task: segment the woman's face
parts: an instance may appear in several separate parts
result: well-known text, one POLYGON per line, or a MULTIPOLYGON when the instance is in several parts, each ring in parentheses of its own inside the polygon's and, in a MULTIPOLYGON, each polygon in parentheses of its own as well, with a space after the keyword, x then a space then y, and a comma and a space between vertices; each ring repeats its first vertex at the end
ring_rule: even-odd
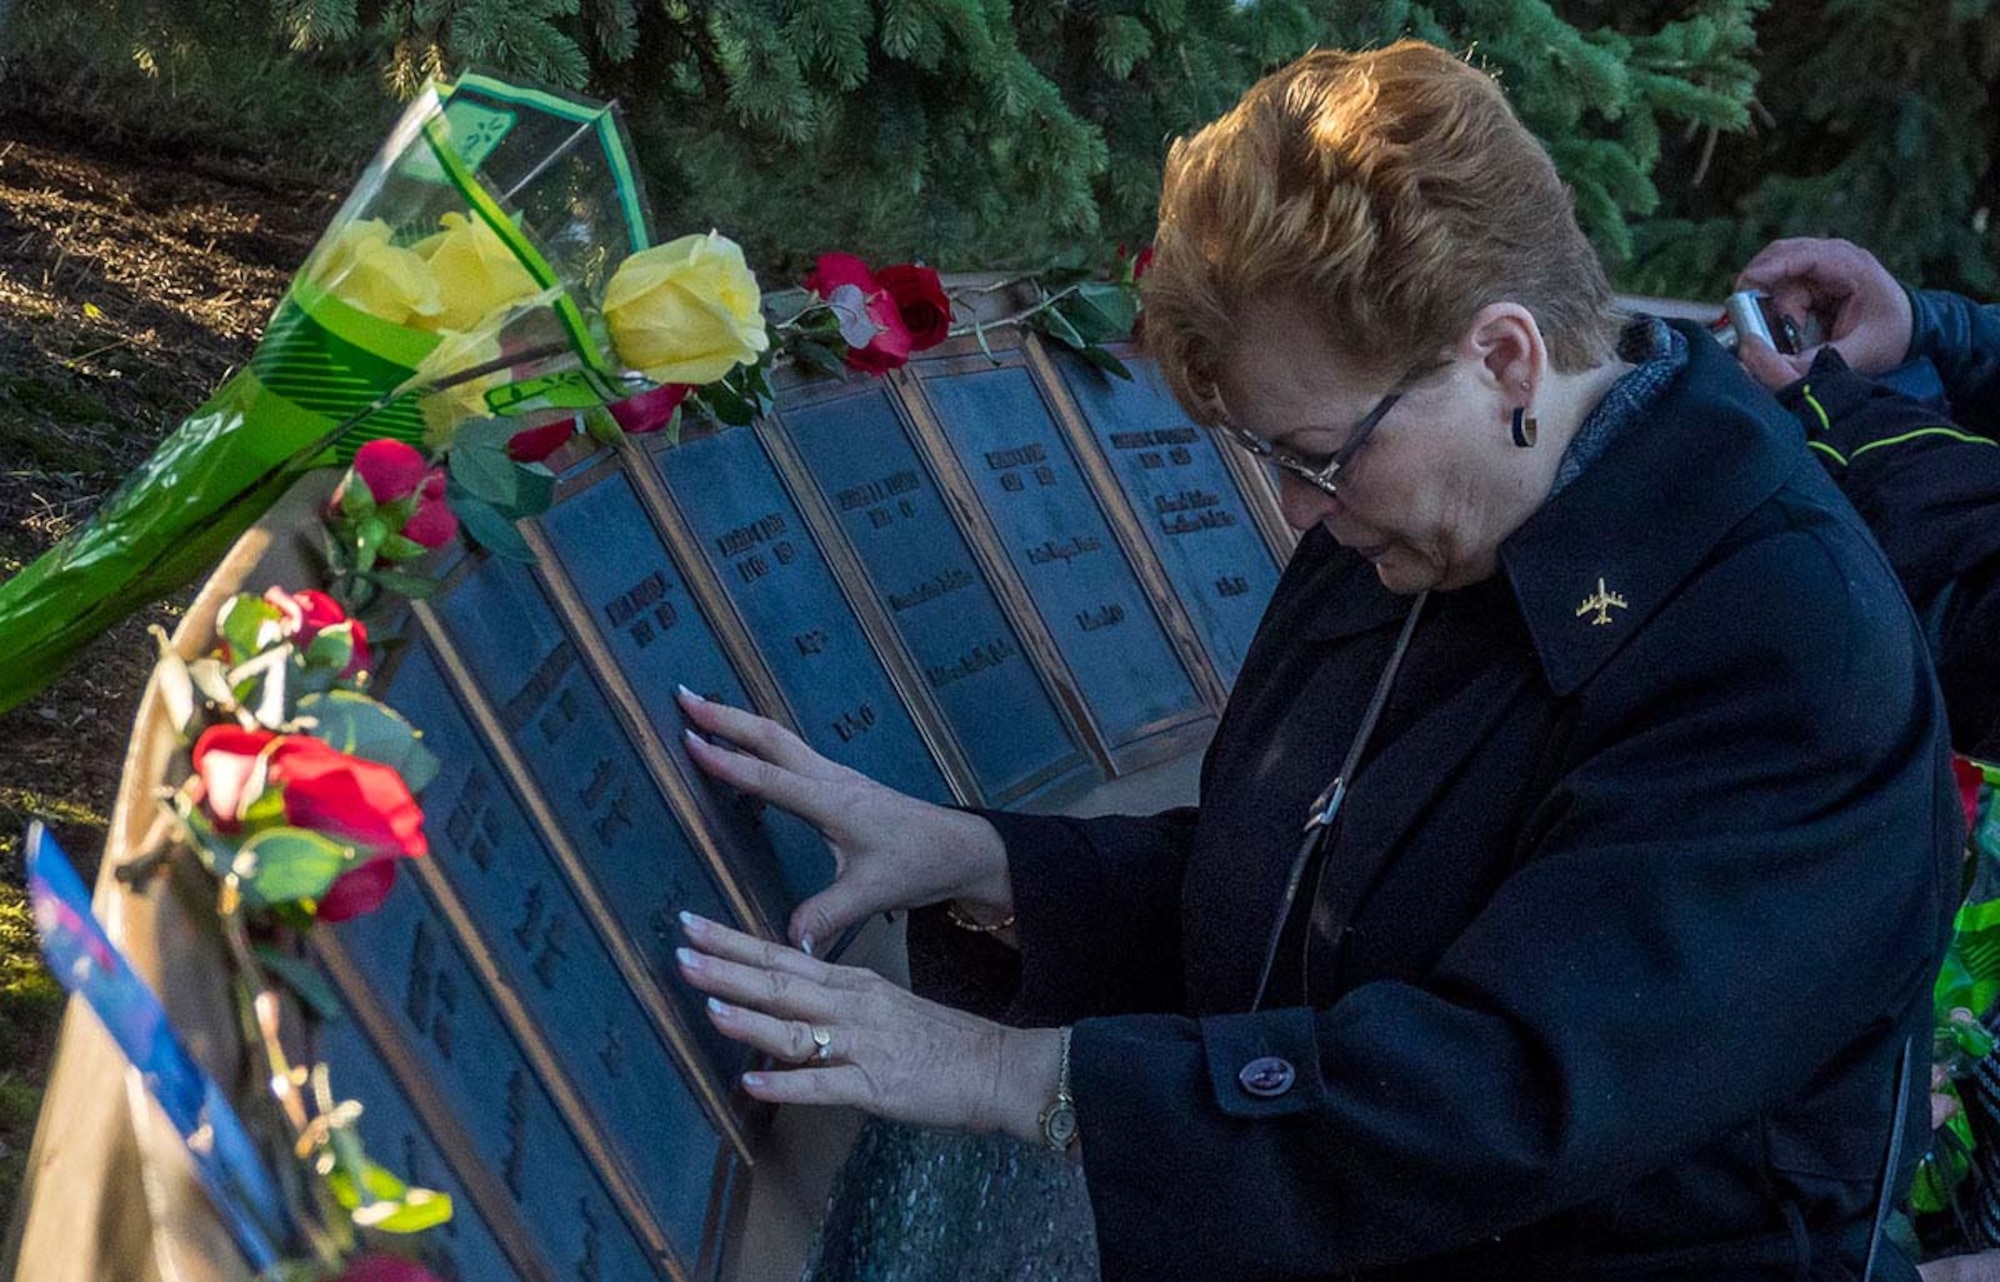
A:
MULTIPOLYGON (((1334 496, 1290 472, 1279 471, 1279 501, 1287 522, 1302 533, 1319 524, 1338 542, 1372 561, 1384 586, 1398 593, 1465 586, 1493 573, 1498 547, 1546 492, 1546 479, 1525 464, 1510 437, 1511 404, 1503 395, 1498 378, 1474 352, 1441 353, 1443 368, 1409 386, 1338 472, 1334 496)), ((1406 368, 1365 372, 1336 351, 1321 322, 1303 307, 1276 300, 1256 304, 1242 317, 1217 386, 1234 424, 1313 469, 1351 440, 1354 428, 1395 385, 1406 368)))

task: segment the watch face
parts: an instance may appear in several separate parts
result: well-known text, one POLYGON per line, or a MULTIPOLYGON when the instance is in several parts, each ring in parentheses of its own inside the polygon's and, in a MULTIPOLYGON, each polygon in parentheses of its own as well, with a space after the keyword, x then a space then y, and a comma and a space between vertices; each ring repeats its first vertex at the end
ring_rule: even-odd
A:
POLYGON ((1077 1135, 1077 1118, 1075 1109, 1070 1103, 1056 1102, 1044 1113, 1041 1120, 1045 1139, 1052 1149, 1066 1150, 1077 1135))

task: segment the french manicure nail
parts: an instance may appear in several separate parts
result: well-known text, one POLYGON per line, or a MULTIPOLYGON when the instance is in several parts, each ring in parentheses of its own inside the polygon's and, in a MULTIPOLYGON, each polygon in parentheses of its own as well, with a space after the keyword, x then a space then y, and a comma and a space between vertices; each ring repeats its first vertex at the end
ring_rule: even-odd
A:
POLYGON ((765 1086, 765 1075, 758 1073, 744 1073, 741 1079, 743 1085, 747 1088, 756 1089, 765 1086))
POLYGON ((690 970, 697 970, 701 968, 701 962, 698 955, 691 949, 682 947, 676 949, 676 958, 683 967, 690 970))
POLYGON ((800 944, 800 948, 803 953, 809 957, 814 955, 814 948, 815 944, 814 937, 810 934, 805 934, 801 939, 800 944))
POLYGON ((720 1016, 726 1016, 730 1013, 730 1009, 725 1003, 714 997, 709 997, 706 1002, 711 1013, 720 1016))
POLYGON ((706 702, 702 697, 684 685, 677 683, 677 693, 688 701, 698 704, 706 702))

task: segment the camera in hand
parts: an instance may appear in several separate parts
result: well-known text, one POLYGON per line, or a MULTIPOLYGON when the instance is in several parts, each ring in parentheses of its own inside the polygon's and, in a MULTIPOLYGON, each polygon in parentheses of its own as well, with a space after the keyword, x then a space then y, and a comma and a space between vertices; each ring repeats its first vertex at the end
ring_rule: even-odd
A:
POLYGON ((1725 350, 1735 353, 1741 336, 1747 334, 1759 337, 1781 354, 1795 355, 1814 345, 1818 340, 1813 331, 1816 327, 1810 317, 1802 321, 1785 314, 1769 295, 1753 290, 1743 290, 1732 294, 1724 301, 1724 315, 1711 324, 1711 331, 1725 350))

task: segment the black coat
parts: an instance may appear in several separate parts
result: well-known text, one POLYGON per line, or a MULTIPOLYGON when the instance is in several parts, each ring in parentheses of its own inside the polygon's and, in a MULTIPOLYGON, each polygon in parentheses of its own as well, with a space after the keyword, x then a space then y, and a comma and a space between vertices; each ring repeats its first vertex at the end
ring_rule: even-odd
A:
POLYGON ((1075 1025, 1074 1085, 1106 1279, 1138 1279, 1843 1279, 1857 1276, 1905 1038, 1928 1039, 1929 989, 1945 941, 1962 835, 1940 699, 1911 610, 1868 532, 1809 455, 1792 420, 1692 329, 1692 361, 1652 411, 1507 541, 1492 580, 1432 598, 1335 834, 1309 949, 1286 947, 1265 1012, 1246 1012, 1307 805, 1336 771, 1409 603, 1381 588, 1372 568, 1315 531, 1284 574, 1204 765, 1200 807, 1147 818, 1081 820, 994 814, 1010 856, 1022 948, 1018 1015, 1075 1025), (1316 929, 1340 903, 1358 905, 1342 939, 1316 929), (1365 885, 1354 872, 1372 857, 1385 869, 1365 885), (1585 608, 1602 587, 1624 604, 1585 608))
MULTIPOLYGON (((1979 760, 2000 761, 2000 531, 2000 422, 1984 419, 1973 432, 1953 423, 1932 407, 1854 373, 1830 346, 1817 359, 1810 375, 1779 394, 1807 429, 1809 445, 1879 540, 1923 624, 1949 712, 1954 748, 1979 760)), ((1985 384, 1974 375, 2000 363, 2000 350, 1988 352, 1985 365, 1964 351, 1941 366, 1952 375, 1953 412, 1986 404, 1985 384)), ((1981 332, 2000 349, 2000 326, 1984 330, 1967 322, 1948 328, 1964 339, 1981 332)), ((1919 328, 1936 356, 1947 357, 1935 320, 1919 328)), ((1936 314, 1957 316, 1928 296, 1936 314)))

